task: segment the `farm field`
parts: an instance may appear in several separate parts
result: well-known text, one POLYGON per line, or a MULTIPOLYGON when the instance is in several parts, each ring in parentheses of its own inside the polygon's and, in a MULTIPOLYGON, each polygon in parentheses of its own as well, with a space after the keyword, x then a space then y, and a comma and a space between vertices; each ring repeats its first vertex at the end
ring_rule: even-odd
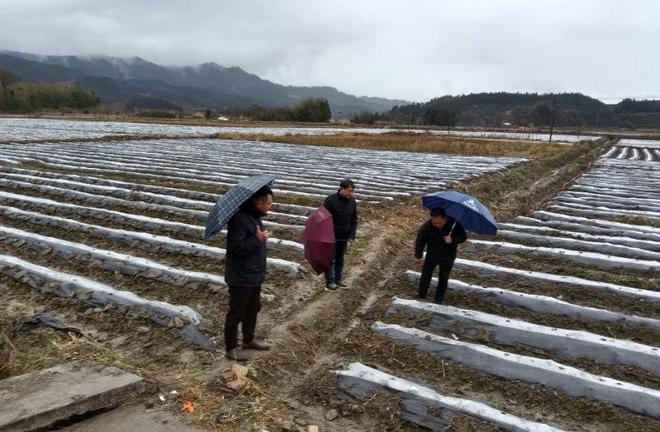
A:
MULTIPOLYGON (((477 131, 455 130, 449 131, 408 128, 399 129, 356 127, 272 127, 256 126, 250 127, 228 126, 192 126, 180 124, 162 124, 107 121, 93 121, 9 118, 0 118, 0 143, 19 140, 25 142, 54 139, 92 139, 116 135, 199 136, 206 136, 214 134, 255 134, 275 136, 296 135, 334 135, 346 133, 374 135, 393 133, 429 134, 439 136, 536 141, 548 141, 549 135, 545 133, 525 133, 490 131, 477 131)), ((583 136, 559 133, 553 136, 554 141, 572 143, 584 140, 595 140, 599 137, 595 135, 583 136)))
MULTIPOLYGON (((620 430, 625 423, 634 430, 656 430, 658 415, 648 412, 659 408, 659 373, 652 364, 658 362, 660 279, 658 211, 659 172, 653 158, 612 158, 628 141, 609 149, 589 170, 533 212, 501 224, 496 238, 469 240, 456 263, 445 304, 441 306, 412 298, 420 275, 415 269, 405 271, 405 282, 392 282, 393 301, 386 302, 370 326, 348 335, 358 359, 339 375, 338 385, 351 397, 358 397, 380 388, 394 393, 404 401, 403 416, 418 424, 433 428, 443 424, 439 416, 428 415, 429 410, 446 410, 478 419, 508 429, 512 418, 497 418, 480 407, 441 399, 449 396, 487 403, 501 411, 565 430, 620 430), (431 391, 415 388, 425 382, 431 391), (645 360, 632 360, 638 355, 649 355, 645 360)), ((653 148, 658 142, 634 142, 640 148, 653 148)), ((522 430, 545 430, 543 426, 526 424, 522 430)), ((490 427, 473 422, 474 430, 490 427)))
MULTIPOLYGON (((656 431, 660 422, 660 141, 591 139, 568 146, 501 142, 495 155, 475 155, 480 141, 445 143, 444 152, 385 151, 377 141, 351 145, 276 142, 210 138, 215 131, 193 127, 43 121, 30 125, 0 121, 0 221, 0 378, 42 369, 70 359, 89 359, 135 372, 147 379, 147 389, 133 403, 161 405, 177 414, 184 400, 194 401, 196 413, 181 420, 209 430, 304 430, 311 424, 325 430, 507 430, 656 431), (247 387, 237 393, 226 389, 222 329, 228 303, 223 275, 224 235, 203 243, 203 227, 208 210, 229 187, 249 175, 276 174, 274 206, 264 224, 270 232, 268 273, 258 331, 274 343, 273 351, 253 356, 247 387), (415 231, 427 216, 418 199, 427 192, 454 188, 476 196, 492 210, 500 223, 497 237, 473 236, 460 250, 443 306, 413 299, 419 274, 411 254, 415 231), (328 294, 303 258, 301 235, 307 217, 345 176, 356 180, 360 214, 358 237, 348 252, 347 275, 350 289, 328 294), (23 317, 46 312, 81 330, 80 336, 43 327, 15 332, 23 317), (165 138, 97 141, 93 138, 115 134, 169 135, 165 138), (157 400, 175 388, 180 396, 157 400)), ((272 128, 267 134, 284 136, 292 131, 272 128)))

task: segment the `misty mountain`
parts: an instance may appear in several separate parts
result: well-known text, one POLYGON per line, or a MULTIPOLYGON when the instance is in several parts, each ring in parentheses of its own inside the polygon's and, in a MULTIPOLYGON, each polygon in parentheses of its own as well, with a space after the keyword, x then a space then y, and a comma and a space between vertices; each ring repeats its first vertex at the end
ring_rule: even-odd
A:
POLYGON ((256 104, 264 106, 289 106, 310 97, 321 97, 329 100, 334 117, 350 117, 353 113, 389 111, 395 105, 405 104, 405 101, 371 97, 358 97, 344 93, 332 87, 283 86, 261 78, 238 67, 224 67, 212 62, 194 66, 174 67, 159 65, 137 57, 127 59, 104 56, 46 56, 0 50, 0 68, 9 70, 24 80, 42 82, 71 82, 97 93, 105 103, 123 105, 129 108, 172 109, 180 108, 185 109, 244 107, 256 104))

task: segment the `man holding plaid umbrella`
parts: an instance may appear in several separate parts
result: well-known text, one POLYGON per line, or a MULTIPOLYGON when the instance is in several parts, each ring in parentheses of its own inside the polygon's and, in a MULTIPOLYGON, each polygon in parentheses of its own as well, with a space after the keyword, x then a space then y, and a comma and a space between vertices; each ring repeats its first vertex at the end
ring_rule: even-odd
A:
POLYGON ((229 288, 230 302, 225 322, 225 338, 226 358, 235 361, 247 361, 249 356, 242 350, 268 350, 271 346, 254 338, 258 313, 261 309, 261 286, 265 279, 267 260, 266 253, 269 234, 263 228, 261 218, 266 215, 272 205, 273 193, 270 187, 274 180, 274 176, 263 175, 246 178, 230 189, 218 202, 208 215, 205 237, 207 241, 227 224, 227 239, 225 263, 225 280, 229 288), (238 347, 238 324, 242 324, 243 345, 238 347))

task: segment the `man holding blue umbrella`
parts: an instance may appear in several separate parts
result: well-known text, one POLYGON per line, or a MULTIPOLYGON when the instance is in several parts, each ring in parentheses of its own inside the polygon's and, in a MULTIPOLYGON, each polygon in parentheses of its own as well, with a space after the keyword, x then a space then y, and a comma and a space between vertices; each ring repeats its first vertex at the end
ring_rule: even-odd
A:
POLYGON ((431 211, 431 217, 419 228, 415 244, 415 258, 420 262, 426 247, 426 253, 418 288, 418 296, 421 300, 426 298, 429 286, 435 269, 439 268, 438 282, 435 294, 435 303, 439 304, 443 302, 448 283, 449 276, 456 257, 457 245, 467 240, 466 232, 460 223, 447 216, 443 208, 436 208, 431 211))
POLYGON ((425 207, 431 210, 431 217, 419 230, 415 246, 415 258, 421 260, 425 247, 427 250, 418 291, 419 298, 425 298, 435 268, 439 267, 439 279, 434 302, 441 304, 444 298, 448 283, 449 275, 456 257, 457 245, 467 240, 466 229, 478 234, 495 235, 497 231, 497 223, 488 209, 476 198, 454 191, 443 191, 422 196, 422 202, 425 207))

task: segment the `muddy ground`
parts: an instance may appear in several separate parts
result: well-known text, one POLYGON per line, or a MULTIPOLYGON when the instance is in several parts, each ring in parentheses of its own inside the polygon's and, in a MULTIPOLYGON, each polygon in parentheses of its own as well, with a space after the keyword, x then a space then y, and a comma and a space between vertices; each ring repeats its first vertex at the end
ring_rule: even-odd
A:
MULTIPOLYGON (((178 414, 185 399, 195 403, 195 414, 180 414, 181 420, 215 431, 297 431, 313 423, 325 431, 414 431, 420 428, 399 419, 396 396, 375 393, 369 400, 345 401, 337 399, 334 371, 355 360, 429 385, 444 394, 483 400, 510 413, 569 429, 591 431, 658 431, 660 422, 610 405, 576 398, 543 387, 508 381, 409 348, 372 333, 369 326, 377 319, 395 323, 397 319, 383 315, 393 296, 410 296, 415 286, 403 280, 404 271, 412 268, 411 248, 417 226, 427 217, 416 199, 398 201, 392 205, 363 207, 358 239, 349 247, 346 278, 351 288, 334 293, 324 291, 322 278, 307 273, 295 281, 271 272, 265 287, 276 295, 273 302, 265 303, 258 326, 259 333, 275 344, 271 352, 255 354, 249 364, 248 386, 237 392, 228 389, 223 373, 230 366, 223 356, 221 332, 227 301, 223 296, 203 291, 187 291, 155 281, 112 274, 76 261, 0 244, 0 253, 9 253, 66 271, 76 272, 117 287, 126 287, 144 296, 192 306, 208 318, 202 330, 211 335, 219 335, 217 349, 208 352, 186 343, 175 331, 140 318, 127 316, 112 308, 105 310, 93 309, 82 303, 42 294, 15 280, 0 275, 0 330, 2 334, 0 376, 11 376, 51 366, 64 360, 85 358, 123 367, 144 376, 148 384, 145 393, 131 402, 149 407, 162 405, 178 414), (22 318, 38 312, 49 312, 83 331, 82 337, 41 327, 23 332, 15 332, 22 318), (158 401, 159 394, 167 395, 166 403, 158 401), (168 396, 175 388, 180 395, 168 396)), ((602 142, 565 147, 527 163, 459 185, 458 188, 479 197, 502 222, 542 207, 551 197, 587 169, 606 146, 602 142)), ((449 292, 446 303, 565 328, 579 328, 606 335, 660 346, 660 335, 648 328, 619 324, 611 325, 526 312, 449 292)), ((547 295, 562 295, 565 301, 658 318, 658 308, 606 292, 584 291, 558 286, 550 293, 545 286, 508 277, 498 277, 489 283, 473 272, 456 272, 453 277, 473 283, 547 295)), ((209 260, 149 251, 50 227, 41 233, 145 257, 181 267, 222 274, 222 264, 209 260)), ((660 389, 658 378, 634 368, 597 365, 590 361, 565 359, 545 353, 525 351, 529 355, 545 356, 598 373, 660 389)), ((567 274, 658 290, 657 282, 640 275, 618 274, 577 266, 567 274)), ((560 273, 565 264, 539 258, 497 257, 465 254, 465 258, 480 259, 513 267, 560 273)), ((456 417, 449 431, 494 431, 493 426, 466 416, 456 417)), ((151 184, 214 192, 201 184, 146 181, 151 184)), ((62 210, 47 213, 84 220, 62 210)), ((11 226, 29 229, 31 224, 12 221, 11 226)), ((154 232, 189 241, 183 234, 154 232)), ((108 220, 101 225, 132 229, 108 220)), ((121 180, 140 181, 134 177, 105 176, 121 180)), ((297 204, 316 205, 308 200, 291 199, 297 204)), ((285 253, 275 252, 271 256, 294 259, 285 253)), ((276 236, 299 240, 283 232, 276 236)), ((25 194, 41 196, 26 189, 25 194)), ((213 244, 222 248, 222 239, 213 244)), ((3 217, 0 224, 11 223, 3 217)))

